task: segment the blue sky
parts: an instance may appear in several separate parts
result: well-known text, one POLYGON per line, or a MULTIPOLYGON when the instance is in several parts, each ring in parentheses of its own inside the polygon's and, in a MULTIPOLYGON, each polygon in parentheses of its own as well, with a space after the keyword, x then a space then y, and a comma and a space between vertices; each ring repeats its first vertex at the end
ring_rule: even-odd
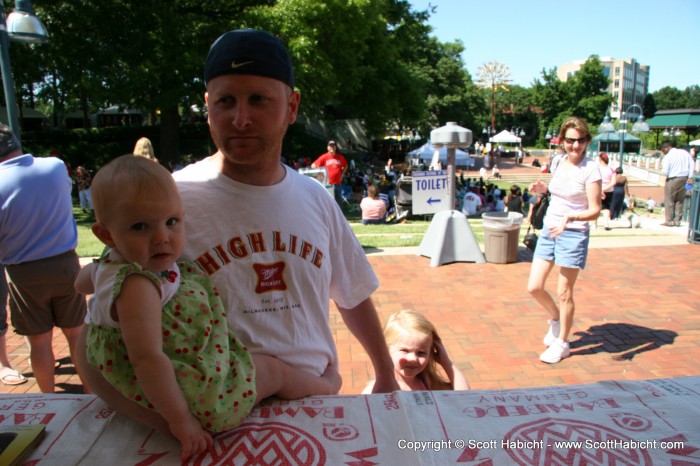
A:
POLYGON ((468 71, 475 78, 479 67, 490 61, 500 62, 508 66, 513 84, 530 87, 534 79, 541 77, 541 71, 586 58, 593 54, 613 57, 617 59, 634 58, 642 65, 650 66, 650 93, 668 85, 682 90, 691 85, 700 84, 700 0, 593 0, 573 2, 554 0, 409 0, 415 11, 426 10, 429 4, 438 7, 429 22, 433 29, 432 35, 442 42, 453 42, 459 38, 465 47, 462 57, 468 71))

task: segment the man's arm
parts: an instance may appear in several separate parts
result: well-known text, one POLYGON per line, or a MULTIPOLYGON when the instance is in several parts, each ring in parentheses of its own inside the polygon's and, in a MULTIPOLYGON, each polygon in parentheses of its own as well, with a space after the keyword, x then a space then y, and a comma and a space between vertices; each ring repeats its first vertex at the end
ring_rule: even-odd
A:
POLYGON ((389 354, 379 319, 371 298, 368 298, 352 309, 338 308, 346 326, 361 344, 370 357, 375 373, 376 380, 371 393, 386 393, 400 389, 394 375, 393 363, 389 354))

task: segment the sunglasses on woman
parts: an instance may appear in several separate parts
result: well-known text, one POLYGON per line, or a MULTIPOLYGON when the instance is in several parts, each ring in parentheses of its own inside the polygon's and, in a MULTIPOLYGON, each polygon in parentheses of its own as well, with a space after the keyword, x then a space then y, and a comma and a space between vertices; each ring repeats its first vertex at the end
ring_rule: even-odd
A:
POLYGON ((564 140, 567 143, 572 145, 577 142, 580 144, 587 142, 587 137, 577 138, 573 138, 565 137, 564 140))

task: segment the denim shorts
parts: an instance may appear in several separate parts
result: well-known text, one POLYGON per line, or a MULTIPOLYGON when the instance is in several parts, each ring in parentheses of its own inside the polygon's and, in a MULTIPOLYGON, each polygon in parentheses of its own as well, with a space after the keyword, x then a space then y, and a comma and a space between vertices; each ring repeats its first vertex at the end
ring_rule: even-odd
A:
POLYGON ((542 230, 536 246, 533 258, 538 258, 554 262, 557 266, 568 268, 579 269, 584 270, 588 252, 589 235, 589 231, 573 230, 567 229, 559 236, 553 239, 549 234, 549 229, 545 226, 542 230))

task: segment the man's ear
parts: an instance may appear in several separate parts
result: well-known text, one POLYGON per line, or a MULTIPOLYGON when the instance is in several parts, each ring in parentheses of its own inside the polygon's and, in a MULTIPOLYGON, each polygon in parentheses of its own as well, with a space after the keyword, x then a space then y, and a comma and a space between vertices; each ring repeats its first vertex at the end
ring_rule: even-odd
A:
POLYGON ((95 236, 102 242, 110 248, 114 248, 115 244, 108 229, 105 226, 105 225, 99 222, 97 222, 92 225, 92 231, 95 236))

